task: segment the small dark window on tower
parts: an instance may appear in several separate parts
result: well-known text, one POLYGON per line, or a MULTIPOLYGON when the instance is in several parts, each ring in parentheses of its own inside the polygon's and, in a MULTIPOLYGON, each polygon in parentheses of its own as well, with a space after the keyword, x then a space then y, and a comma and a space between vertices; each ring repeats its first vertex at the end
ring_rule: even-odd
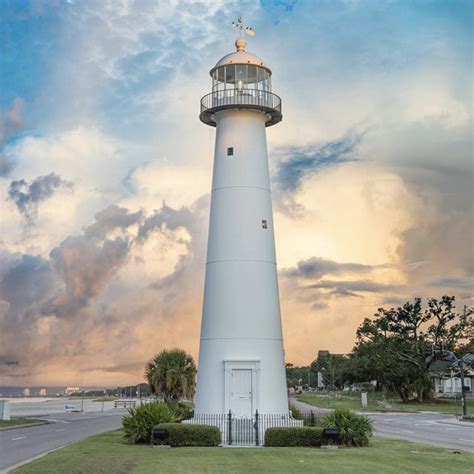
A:
POLYGON ((267 221, 268 220, 262 220, 262 227, 263 229, 267 229, 268 228, 267 221))
POLYGON ((227 150, 227 156, 233 156, 234 154, 234 148, 232 147, 228 147, 227 150))

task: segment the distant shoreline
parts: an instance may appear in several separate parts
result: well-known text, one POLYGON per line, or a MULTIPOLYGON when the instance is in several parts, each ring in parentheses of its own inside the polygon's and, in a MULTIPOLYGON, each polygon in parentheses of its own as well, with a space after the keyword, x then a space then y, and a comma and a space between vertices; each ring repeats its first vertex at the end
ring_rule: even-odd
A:
POLYGON ((21 403, 25 403, 29 402, 34 403, 46 402, 48 401, 60 399, 62 397, 0 397, 0 400, 4 400, 9 401, 13 404, 21 403))

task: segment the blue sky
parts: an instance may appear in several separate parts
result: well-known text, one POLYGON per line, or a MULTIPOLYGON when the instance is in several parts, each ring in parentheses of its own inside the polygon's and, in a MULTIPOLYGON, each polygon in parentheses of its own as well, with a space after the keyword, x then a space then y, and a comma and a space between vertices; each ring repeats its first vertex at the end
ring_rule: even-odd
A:
POLYGON ((417 296, 456 295, 459 304, 472 302, 473 251, 472 244, 472 120, 473 4, 469 1, 272 0, 250 1, 17 1, 1 0, 0 111, 0 335, 0 383, 119 383, 139 380, 144 360, 163 347, 179 345, 196 355, 200 318, 214 130, 198 121, 199 98, 210 91, 209 69, 232 48, 237 33, 230 23, 242 13, 257 35, 248 39, 248 49, 263 58, 273 71, 273 91, 282 97, 284 121, 268 131, 286 354, 292 363, 307 363, 319 349, 350 351, 357 325, 385 301, 402 301, 417 296), (109 335, 134 347, 136 356, 131 361, 108 349, 109 335), (1 365, 1 360, 17 360, 19 365, 1 365), (309 266, 317 269, 312 273, 298 271, 309 266))

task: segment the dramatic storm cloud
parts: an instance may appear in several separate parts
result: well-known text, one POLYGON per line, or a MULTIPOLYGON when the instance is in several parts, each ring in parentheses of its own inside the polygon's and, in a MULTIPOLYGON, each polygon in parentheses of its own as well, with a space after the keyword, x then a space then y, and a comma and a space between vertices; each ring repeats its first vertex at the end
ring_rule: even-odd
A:
POLYGON ((23 179, 11 182, 8 192, 9 199, 14 202, 19 211, 25 218, 28 223, 34 220, 37 214, 40 203, 45 200, 53 196, 56 191, 60 189, 73 189, 72 183, 64 180, 53 172, 45 176, 40 176, 35 179, 29 184, 23 179))
MULTIPOLYGON (((180 347, 197 356, 203 288, 215 130, 199 122, 199 99, 211 91, 210 70, 222 56, 234 50, 236 4, 227 1, 111 2, 92 0, 85 2, 8 2, 0 7, 4 38, 0 67, 9 72, 0 78, 0 385, 42 384, 121 385, 142 381, 144 362, 165 347, 180 347)), ((241 0, 239 4, 257 34, 248 40, 248 50, 259 55, 272 70, 272 90, 282 98, 283 122, 267 129, 286 361, 308 364, 320 348, 339 353, 350 351, 358 324, 382 305, 398 305, 411 298, 454 294, 459 307, 472 302, 474 266, 472 180, 472 3, 463 0, 422 2, 270 1, 241 0)))
POLYGON ((358 160, 356 149, 362 138, 363 134, 354 134, 352 133, 346 136, 323 144, 318 146, 296 147, 283 150, 280 152, 290 157, 277 165, 277 171, 275 179, 276 185, 281 187, 283 191, 293 191, 300 185, 303 178, 307 178, 322 168, 329 166, 347 162, 358 160))
POLYGON ((295 269, 289 269, 282 272, 283 275, 291 277, 301 277, 307 279, 321 279, 325 274, 335 275, 349 273, 369 273, 373 268, 372 266, 355 263, 340 263, 318 257, 313 257, 303 261, 299 261, 295 269))

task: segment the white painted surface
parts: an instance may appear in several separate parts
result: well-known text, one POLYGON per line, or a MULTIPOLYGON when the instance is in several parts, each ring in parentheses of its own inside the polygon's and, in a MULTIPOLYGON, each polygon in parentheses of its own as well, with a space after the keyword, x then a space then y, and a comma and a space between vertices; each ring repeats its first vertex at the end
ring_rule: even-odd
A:
POLYGON ((215 113, 216 135, 210 221, 196 399, 195 414, 226 413, 230 410, 247 414, 250 406, 252 415, 258 408, 259 413, 288 414, 288 406, 275 251, 272 209, 266 140, 265 123, 268 119, 264 113, 252 110, 227 110, 215 113), (249 383, 251 393, 239 403, 229 393, 229 387, 235 388, 230 379, 234 370, 245 370, 238 377, 241 397, 249 383), (227 156, 227 147, 234 147, 234 156, 227 156), (268 222, 265 229, 262 225, 262 219, 268 222))
POLYGON ((215 68, 225 65, 236 64, 248 64, 262 66, 266 67, 263 62, 262 59, 252 53, 245 51, 236 51, 226 55, 222 58, 216 63, 215 68))
POLYGON ((10 419, 10 402, 6 400, 0 400, 0 420, 5 421, 9 421, 10 419))
POLYGON ((231 410, 238 417, 250 418, 252 415, 252 371, 248 369, 233 369, 231 376, 232 383, 231 386, 231 410))
POLYGON ((368 399, 367 394, 366 392, 362 392, 361 395, 361 399, 362 407, 367 407, 368 405, 368 399))

